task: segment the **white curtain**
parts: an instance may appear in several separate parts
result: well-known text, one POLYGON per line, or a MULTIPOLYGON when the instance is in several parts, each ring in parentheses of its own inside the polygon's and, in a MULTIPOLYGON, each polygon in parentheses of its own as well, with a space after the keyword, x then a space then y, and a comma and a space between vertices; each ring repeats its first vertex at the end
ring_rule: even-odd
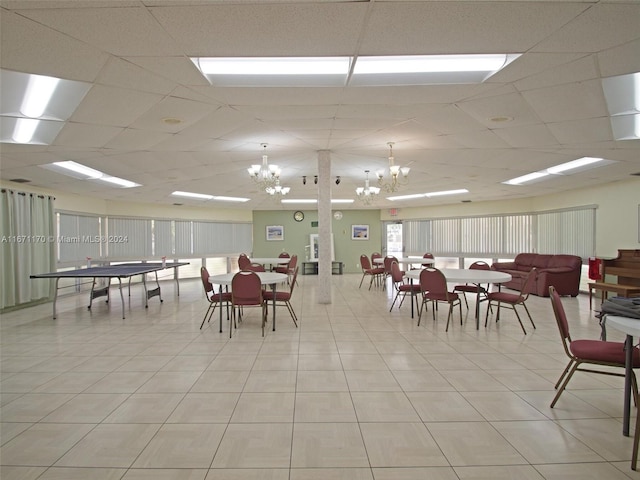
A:
POLYGON ((30 280, 29 275, 37 273, 46 273, 55 270, 55 238, 53 203, 52 197, 38 195, 2 189, 0 197, 0 210, 2 214, 0 224, 1 267, 0 282, 0 308, 10 307, 40 299, 52 297, 53 285, 50 280, 30 280))

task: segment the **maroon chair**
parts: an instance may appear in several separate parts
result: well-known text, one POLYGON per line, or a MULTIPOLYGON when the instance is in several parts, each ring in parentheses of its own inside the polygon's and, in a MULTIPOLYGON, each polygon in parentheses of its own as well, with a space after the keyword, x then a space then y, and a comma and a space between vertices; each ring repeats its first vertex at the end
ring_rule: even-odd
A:
MULTIPOLYGON (((466 297, 466 293, 472 293, 476 295, 484 296, 484 299, 479 301, 487 300, 488 289, 488 285, 484 287, 480 285, 472 284, 464 284, 462 285, 456 285, 453 290, 455 292, 461 292, 465 301, 465 304, 468 310, 468 302, 466 297)), ((483 261, 477 261, 470 265, 469 269, 474 270, 491 270, 491 266, 487 263, 483 261)))
POLYGON ((445 332, 448 331, 449 324, 453 314, 453 307, 457 304, 460 311, 460 323, 462 326, 462 318, 461 303, 458 294, 448 291, 446 278, 440 270, 432 267, 424 268, 420 273, 420 287, 422 295, 422 303, 420 307, 418 325, 419 326, 424 305, 428 302, 432 302, 432 313, 434 321, 437 302, 449 303, 449 310, 445 332))
POLYGON ((246 254, 242 253, 238 258, 238 264, 239 270, 246 270, 246 269, 251 263, 251 262, 249 258, 246 254))
MULTIPOLYGON (((263 292, 260 278, 254 271, 240 271, 233 276, 231 284, 231 301, 233 309, 232 314, 235 326, 236 311, 240 311, 246 307, 252 306, 261 308, 262 324, 262 336, 264 336, 264 330, 267 318, 266 304, 263 297, 263 292)), ((240 315, 240 321, 242 321, 241 312, 240 315)), ((231 327, 230 329, 230 338, 231 336, 231 327)))
MULTIPOLYGON (((297 267, 298 256, 295 254, 290 257, 291 258, 288 265, 287 266, 287 270, 286 274, 288 275, 288 283, 290 283, 295 280, 293 279, 294 275, 297 272, 298 266, 297 267)), ((296 276, 296 280, 294 281, 297 281, 297 275, 294 276, 296 276)))
MULTIPOLYGON (((391 277, 391 265, 394 260, 397 264, 398 262, 397 257, 396 257, 392 255, 388 255, 384 257, 384 263, 383 261, 384 271, 383 278, 384 282, 383 287, 387 288, 386 287, 386 279, 391 277)), ((404 276, 405 272, 401 270, 402 275, 404 276)))
POLYGON ((389 311, 391 312, 395 303, 399 296, 403 296, 399 304, 399 308, 400 308, 407 294, 410 295, 412 298, 420 293, 420 285, 408 284, 404 282, 404 275, 400 269, 397 262, 392 262, 391 267, 391 275, 392 283, 396 292, 393 302, 389 311))
POLYGON ((261 272, 265 272, 265 270, 264 265, 263 265, 259 263, 251 262, 242 270, 246 271, 261 272))
POLYGON ((528 298, 532 286, 535 282, 537 273, 537 269, 533 268, 529 273, 523 285, 522 291, 517 294, 499 291, 493 292, 487 294, 488 306, 485 321, 485 328, 487 325, 489 313, 493 303, 497 304, 496 322, 499 321, 501 307, 513 310, 516 316, 524 334, 527 334, 517 310, 516 307, 521 305, 525 310, 534 329, 536 328, 525 302, 528 298))
MULTIPOLYGON (((279 264, 273 267, 272 270, 274 272, 286 274, 289 274, 289 263, 283 264, 279 264)), ((289 253, 285 252, 283 252, 278 255, 278 258, 291 258, 289 253)))
POLYGON ((380 278, 380 276, 384 274, 384 267, 372 267, 368 257, 364 253, 360 257, 360 264, 362 269, 363 275, 359 287, 360 289, 364 279, 367 275, 371 276, 369 288, 370 289, 375 280, 378 285, 380 278))
POLYGON ((200 329, 202 329, 205 321, 209 322, 215 310, 216 306, 225 301, 227 305, 227 318, 229 317, 228 306, 231 301, 231 293, 226 292, 216 293, 214 287, 209 281, 209 274, 206 267, 201 267, 201 278, 207 300, 209 301, 209 306, 201 324, 200 329))
MULTIPOLYGON (((573 340, 570 334, 568 320, 560 296, 554 286, 549 286, 549 292, 554 314, 558 327, 565 353, 569 358, 569 362, 555 385, 557 392, 549 407, 553 408, 575 372, 579 371, 624 377, 625 359, 625 343, 619 342, 586 339, 582 340, 573 340), (608 370, 598 370, 586 368, 582 368, 582 364, 610 367, 618 367, 624 370, 619 373, 608 370)), ((633 368, 640 368, 640 351, 634 347, 633 352, 633 368)), ((634 398, 637 404, 638 389, 635 375, 632 371, 631 379, 634 398)), ((633 454, 637 457, 638 424, 637 423, 633 454)))
POLYGON ((263 292, 263 296, 267 310, 269 305, 275 299, 275 306, 282 305, 286 306, 296 327, 297 327, 297 317, 290 302, 292 297, 293 292, 297 278, 298 271, 298 267, 296 267, 290 282, 290 287, 289 291, 277 291, 267 290, 263 292))
MULTIPOLYGON (((423 256, 423 258, 428 259, 434 259, 434 258, 433 254, 429 253, 425 253, 423 256)), ((431 267, 435 264, 431 263, 424 263, 423 262, 422 267, 431 267)))

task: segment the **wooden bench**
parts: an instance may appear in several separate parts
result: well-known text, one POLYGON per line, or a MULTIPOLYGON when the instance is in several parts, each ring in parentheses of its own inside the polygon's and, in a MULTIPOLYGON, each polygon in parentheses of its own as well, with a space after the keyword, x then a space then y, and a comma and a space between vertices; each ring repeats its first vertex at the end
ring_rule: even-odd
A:
POLYGON ((640 295, 640 250, 619 250, 617 258, 603 261, 603 280, 608 276, 617 276, 617 283, 603 281, 589 283, 589 300, 590 310, 592 307, 592 295, 594 290, 601 292, 601 302, 607 298, 609 292, 612 292, 619 296, 626 297, 630 297, 640 295))

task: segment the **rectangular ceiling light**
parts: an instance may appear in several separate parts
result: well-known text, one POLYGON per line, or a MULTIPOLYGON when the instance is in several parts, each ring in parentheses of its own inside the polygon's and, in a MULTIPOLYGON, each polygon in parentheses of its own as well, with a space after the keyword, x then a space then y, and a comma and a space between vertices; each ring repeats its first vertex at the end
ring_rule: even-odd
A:
POLYGON ((219 196, 215 196, 214 195, 213 200, 217 201, 238 202, 246 202, 250 200, 249 198, 237 197, 219 196))
POLYGON ((574 173, 614 163, 614 161, 593 157, 584 157, 568 162, 550 167, 544 170, 532 173, 502 182, 503 184, 514 185, 521 185, 521 184, 535 181, 550 175, 560 175, 571 170, 574 173))
POLYGON ((122 188, 129 188, 141 186, 140 184, 121 178, 108 175, 98 170, 86 166, 73 161, 65 161, 61 162, 55 162, 50 164, 42 165, 40 167, 79 179, 104 182, 118 186, 122 188))
POLYGON ((201 57, 191 59, 194 64, 209 81, 212 85, 223 86, 344 86, 348 75, 350 64, 350 57, 249 57, 223 58, 201 57))
POLYGON ((478 55, 442 55, 406 56, 358 57, 355 62, 352 76, 348 85, 359 86, 458 84, 481 83, 502 69, 521 55, 519 54, 482 54, 478 55))
MULTIPOLYGON (((281 202, 283 204, 317 204, 317 199, 282 199, 281 202)), ((354 199, 331 199, 331 204, 347 204, 354 203, 354 199)))
POLYGON ((250 200, 249 198, 235 197, 220 196, 216 196, 205 194, 181 191, 175 191, 171 193, 172 196, 176 196, 196 199, 205 200, 223 201, 230 202, 246 202, 250 200))
POLYGON ((614 137, 617 140, 631 140, 640 139, 640 72, 606 78, 602 79, 602 84, 609 113, 614 137))
POLYGON ((21 106, 20 111, 24 116, 32 118, 37 118, 43 115, 55 91, 60 79, 53 77, 37 75, 30 75, 25 94, 21 106))
POLYGON ((401 196, 387 197, 388 200, 392 201, 405 200, 409 200, 419 198, 429 198, 439 196, 451 195, 469 193, 468 189, 455 189, 457 190, 452 190, 426 193, 405 195, 401 196))

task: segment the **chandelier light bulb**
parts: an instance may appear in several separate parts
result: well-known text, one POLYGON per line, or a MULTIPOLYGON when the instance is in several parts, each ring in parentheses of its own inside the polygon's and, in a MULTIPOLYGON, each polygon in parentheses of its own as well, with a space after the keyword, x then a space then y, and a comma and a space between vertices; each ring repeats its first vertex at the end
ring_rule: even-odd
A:
POLYGON ((389 152, 388 160, 389 164, 388 171, 389 181, 385 181, 385 175, 388 173, 384 170, 378 170, 376 174, 379 186, 383 188, 388 192, 394 192, 398 190, 400 186, 408 184, 408 176, 410 169, 409 167, 401 167, 395 164, 395 159, 393 153, 393 148, 394 142, 388 142, 389 152))

